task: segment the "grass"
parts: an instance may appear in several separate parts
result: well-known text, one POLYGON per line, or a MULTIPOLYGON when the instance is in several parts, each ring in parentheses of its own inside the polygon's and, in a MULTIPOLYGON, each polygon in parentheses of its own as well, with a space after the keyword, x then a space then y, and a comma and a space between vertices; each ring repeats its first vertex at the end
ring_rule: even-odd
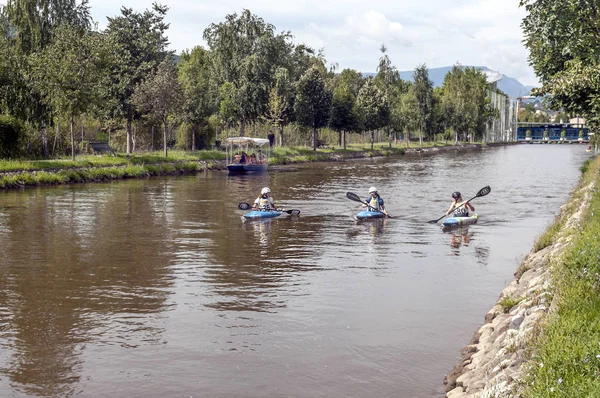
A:
MULTIPOLYGON (((576 234, 572 244, 560 258, 554 262, 552 270, 555 283, 555 300, 557 300, 557 311, 550 315, 535 342, 533 358, 526 370, 524 381, 526 387, 521 397, 600 397, 600 199, 600 193, 596 187, 589 208, 585 213, 585 218, 580 229, 570 231, 576 234)), ((596 159, 585 166, 584 185, 595 179, 597 188, 600 184, 600 179, 597 172, 600 166, 600 160, 596 159)))
POLYGON ((511 296, 505 296, 497 303, 500 304, 502 308, 504 313, 509 313, 510 311, 513 307, 521 302, 521 299, 515 298, 511 296))

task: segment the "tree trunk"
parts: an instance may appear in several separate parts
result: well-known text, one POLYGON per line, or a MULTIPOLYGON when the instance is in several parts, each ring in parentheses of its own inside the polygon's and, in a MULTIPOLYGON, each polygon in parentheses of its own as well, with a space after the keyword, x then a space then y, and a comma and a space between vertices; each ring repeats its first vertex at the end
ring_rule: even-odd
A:
POLYGON ((279 135, 279 146, 282 147, 284 146, 284 125, 282 124, 280 124, 279 135))
POLYGON ((342 145, 342 131, 340 131, 342 130, 338 131, 338 147, 341 147, 342 145))
POLYGON ((313 126, 312 131, 313 150, 316 151, 317 147, 317 131, 316 127, 313 126))
POLYGON ((84 125, 82 121, 82 124, 81 129, 82 127, 81 134, 81 139, 82 147, 83 149, 84 135, 84 125))
POLYGON ((126 156, 129 156, 131 153, 131 149, 132 129, 132 117, 131 112, 128 116, 126 130, 127 130, 126 135, 126 156))
POLYGON ((48 141, 47 132, 46 128, 47 128, 45 121, 43 121, 41 125, 42 146, 42 153, 44 158, 48 157, 48 141))
POLYGON ((370 134, 371 136, 371 150, 375 149, 374 148, 374 130, 371 130, 370 134))
POLYGON ((167 122, 168 121, 164 120, 164 131, 163 138, 164 152, 164 156, 166 157, 168 156, 167 139, 167 135, 168 127, 167 122))
POLYGON ((134 126, 133 124, 132 135, 132 152, 135 152, 136 145, 137 131, 137 124, 135 124, 134 126))
POLYGON ((404 136, 407 149, 408 148, 409 148, 410 133, 407 131, 405 131, 404 136))
POLYGON ((388 136, 389 142, 389 147, 391 150, 392 146, 392 136, 390 127, 388 124, 387 129, 388 136))
POLYGON ((196 139, 195 141, 196 135, 196 128, 197 128, 196 124, 193 124, 192 127, 191 145, 191 149, 193 152, 196 148, 196 139))
POLYGON ((154 126, 152 126, 151 129, 151 151, 154 151, 154 126))
POLYGON ((343 130, 343 147, 345 151, 346 149, 346 132, 347 131, 343 130))
POLYGON ((75 160, 74 140, 74 119, 73 115, 71 115, 70 122, 71 140, 71 144, 72 160, 75 160))
POLYGON ((56 122, 55 134, 53 148, 52 152, 52 156, 54 156, 56 149, 57 141, 59 137, 60 132, 59 128, 59 124, 57 123, 56 122))
POLYGON ((246 121, 243 117, 240 123, 240 136, 243 137, 245 136, 245 131, 246 121))

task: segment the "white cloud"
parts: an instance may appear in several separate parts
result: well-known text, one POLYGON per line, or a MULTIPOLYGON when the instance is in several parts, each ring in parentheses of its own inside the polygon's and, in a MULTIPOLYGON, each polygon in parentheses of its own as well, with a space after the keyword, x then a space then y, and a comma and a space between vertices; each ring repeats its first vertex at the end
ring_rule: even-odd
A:
MULTIPOLYGON (((352 68, 367 72, 375 71, 380 56, 379 47, 385 43, 393 63, 401 70, 410 70, 424 62, 430 67, 448 66, 458 62, 464 65, 486 66, 519 80, 524 84, 536 84, 537 80, 527 62, 528 51, 523 47, 520 23, 526 12, 518 6, 520 0, 427 0, 423 1, 405 0, 299 0, 254 0, 250 3, 239 0, 222 0, 214 3, 204 0, 157 0, 170 7, 167 18, 171 25, 168 33, 172 48, 177 51, 203 44, 202 33, 209 24, 223 21, 226 15, 247 8, 268 22, 275 25, 278 31, 290 30, 297 41, 325 51, 328 62, 338 63, 341 68, 352 68)), ((106 17, 119 14, 123 0, 89 0, 93 15, 102 27, 106 26, 106 17)), ((125 5, 140 11, 151 7, 154 0, 129 0, 125 5)))

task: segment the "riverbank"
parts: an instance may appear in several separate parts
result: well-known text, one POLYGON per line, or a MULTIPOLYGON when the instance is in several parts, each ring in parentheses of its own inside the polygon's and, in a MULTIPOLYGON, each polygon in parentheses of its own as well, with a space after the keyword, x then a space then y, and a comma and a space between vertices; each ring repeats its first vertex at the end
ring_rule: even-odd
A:
MULTIPOLYGON (((226 170, 224 153, 220 151, 207 151, 189 152, 171 151, 170 156, 165 158, 158 154, 147 154, 126 156, 81 156, 78 160, 0 161, 0 189, 13 189, 37 186, 98 182, 134 178, 147 178, 155 176, 192 174, 209 170, 226 170)), ((315 162, 324 162, 385 156, 398 156, 406 154, 429 153, 458 150, 475 150, 498 145, 508 145, 512 143, 491 144, 435 145, 419 147, 390 147, 379 146, 372 150, 367 148, 335 149, 321 149, 316 152, 306 148, 274 148, 269 165, 282 165, 315 162)))
POLYGON ((597 376, 600 362, 600 332, 598 327, 600 302, 598 293, 600 281, 600 243, 596 241, 600 233, 600 201, 599 182, 600 157, 582 167, 583 174, 579 184, 555 221, 537 241, 533 249, 522 262, 515 273, 515 278, 502 292, 495 306, 485 315, 484 324, 476 332, 471 341, 461 352, 461 359, 444 381, 447 398, 535 397, 544 396, 555 392, 564 397, 586 396, 600 396, 600 383, 597 376))

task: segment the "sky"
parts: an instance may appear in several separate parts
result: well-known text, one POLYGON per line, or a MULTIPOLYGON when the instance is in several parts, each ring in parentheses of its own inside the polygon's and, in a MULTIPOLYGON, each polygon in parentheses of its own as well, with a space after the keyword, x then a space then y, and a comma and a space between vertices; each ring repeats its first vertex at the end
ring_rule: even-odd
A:
MULTIPOLYGON (((525 10, 519 7, 519 0, 287 0, 163 0, 158 2, 170 8, 166 18, 170 25, 168 33, 171 48, 177 52, 205 44, 202 38, 203 31, 209 24, 222 22, 227 14, 239 13, 245 8, 275 26, 277 31, 291 31, 296 42, 306 44, 316 49, 323 49, 328 63, 337 63, 340 68, 352 68, 364 72, 376 72, 381 45, 385 44, 392 62, 400 71, 411 70, 423 62, 430 68, 454 65, 486 66, 518 80, 524 85, 537 85, 538 81, 527 61, 528 52, 522 43, 521 21, 526 14, 525 10)), ((92 14, 100 29, 106 27, 106 17, 118 15, 123 4, 140 12, 152 6, 152 0, 89 0, 92 14)))

